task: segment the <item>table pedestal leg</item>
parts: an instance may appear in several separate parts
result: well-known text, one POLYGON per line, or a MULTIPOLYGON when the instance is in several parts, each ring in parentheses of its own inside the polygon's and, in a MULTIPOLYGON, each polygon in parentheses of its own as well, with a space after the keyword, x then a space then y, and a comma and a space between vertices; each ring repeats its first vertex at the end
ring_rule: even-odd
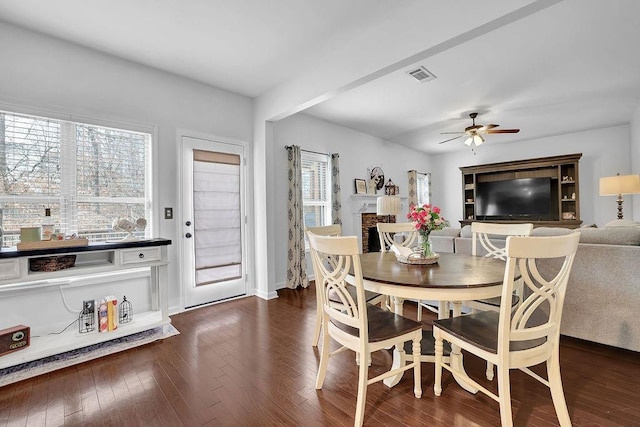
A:
MULTIPOLYGON (((478 389, 473 386, 465 380, 468 376, 464 370, 463 357, 460 347, 452 344, 451 348, 450 361, 451 367, 457 371, 465 374, 453 374, 455 380, 465 390, 473 394, 477 394, 478 389)), ((453 304, 453 317, 461 315, 461 302, 455 301, 453 304)))
MULTIPOLYGON (((394 347, 393 354, 393 361, 390 370, 398 368, 406 364, 406 352, 405 354, 402 342, 394 347)), ((395 314, 402 315, 403 313, 403 307, 404 299, 399 297, 392 297, 392 306, 395 314)), ((393 387, 399 382, 402 377, 403 373, 384 379, 383 383, 389 387, 393 387)))
MULTIPOLYGON (((404 351, 402 344, 399 344, 394 347, 393 354, 393 361, 390 370, 396 369, 401 367, 406 364, 406 354, 404 351), (400 350, 398 349, 400 346, 400 350)), ((403 375, 403 373, 399 373, 401 374, 384 379, 383 383, 390 388, 394 386, 399 382, 403 375)))

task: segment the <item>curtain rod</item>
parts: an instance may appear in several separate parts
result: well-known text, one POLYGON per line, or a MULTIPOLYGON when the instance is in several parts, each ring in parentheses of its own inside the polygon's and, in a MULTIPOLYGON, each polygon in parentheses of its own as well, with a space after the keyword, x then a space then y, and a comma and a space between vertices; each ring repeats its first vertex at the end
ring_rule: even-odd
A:
MULTIPOLYGON (((310 150, 304 149, 301 148, 300 150, 305 152, 317 154, 324 155, 330 155, 330 153, 324 153, 310 150)), ((293 147, 292 146, 286 145, 284 147, 285 149, 289 149, 293 147)))

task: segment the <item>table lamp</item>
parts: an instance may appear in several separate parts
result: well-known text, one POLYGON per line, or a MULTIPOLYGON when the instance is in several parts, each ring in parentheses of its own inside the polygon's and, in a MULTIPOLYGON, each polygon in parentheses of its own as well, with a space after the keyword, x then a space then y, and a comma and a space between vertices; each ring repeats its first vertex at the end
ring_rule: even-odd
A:
POLYGON ((623 201, 622 194, 633 194, 640 193, 640 175, 620 175, 619 172, 616 176, 600 178, 599 185, 599 193, 601 196, 612 195, 617 195, 617 219, 623 219, 623 201))
POLYGON ((390 215, 396 215, 400 212, 401 208, 401 202, 400 197, 396 196, 385 195, 377 198, 377 204, 376 215, 387 215, 388 217, 387 222, 390 222, 390 215))

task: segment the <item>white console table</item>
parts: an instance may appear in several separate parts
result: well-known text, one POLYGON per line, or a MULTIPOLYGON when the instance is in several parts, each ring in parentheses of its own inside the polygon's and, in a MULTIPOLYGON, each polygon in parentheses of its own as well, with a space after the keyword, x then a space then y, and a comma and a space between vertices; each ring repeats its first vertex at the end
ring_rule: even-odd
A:
POLYGON ((166 238, 112 243, 94 243, 87 246, 29 250, 18 250, 14 248, 0 249, 0 329, 22 324, 31 328, 31 341, 29 347, 0 356, 0 369, 159 327, 165 328, 171 323, 168 314, 167 247, 172 242, 166 238), (98 300, 107 295, 115 295, 120 303, 124 294, 133 305, 133 321, 119 326, 113 331, 105 333, 97 332, 80 333, 77 323, 71 324, 77 318, 84 300, 98 300), (59 271, 49 272, 30 271, 29 264, 33 258, 76 254, 76 265, 59 271), (72 325, 61 334, 62 325, 72 325))

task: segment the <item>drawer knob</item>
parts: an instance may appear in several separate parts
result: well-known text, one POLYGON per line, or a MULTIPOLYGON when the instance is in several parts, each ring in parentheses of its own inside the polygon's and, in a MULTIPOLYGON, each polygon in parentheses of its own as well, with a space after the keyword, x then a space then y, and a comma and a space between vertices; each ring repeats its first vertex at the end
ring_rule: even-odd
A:
POLYGON ((139 253, 139 258, 142 258, 140 259, 144 258, 144 254, 143 253, 139 253))

